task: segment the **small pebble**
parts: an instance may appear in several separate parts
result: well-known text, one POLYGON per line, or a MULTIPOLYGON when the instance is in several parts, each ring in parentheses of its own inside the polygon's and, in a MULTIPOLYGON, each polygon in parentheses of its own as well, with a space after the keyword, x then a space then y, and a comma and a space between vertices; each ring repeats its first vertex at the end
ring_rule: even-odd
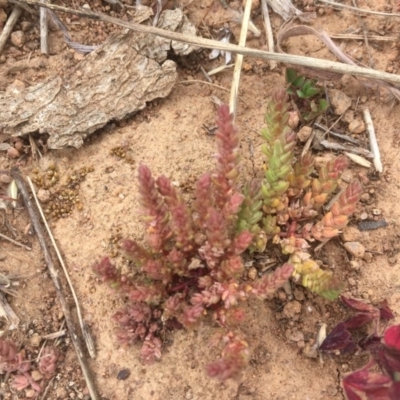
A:
POLYGON ((32 370, 30 374, 31 374, 32 378, 35 382, 40 381, 43 377, 43 375, 39 372, 41 371, 36 370, 32 370))
POLYGON ((286 304, 283 309, 283 316, 287 318, 293 319, 297 317, 298 319, 298 317, 301 312, 302 307, 300 302, 299 302, 295 300, 286 304))
POLYGON ((24 32, 28 31, 31 27, 32 26, 32 22, 28 21, 22 21, 21 24, 21 28, 23 32, 24 32))
POLYGON ((363 255, 363 260, 364 260, 369 263, 373 260, 373 256, 372 253, 368 252, 365 252, 364 257, 363 255))
POLYGON ((342 121, 349 124, 354 120, 354 111, 352 110, 347 110, 344 114, 342 118, 342 121))
POLYGON ((330 104, 332 107, 335 114, 336 115, 341 115, 343 114, 350 108, 351 104, 351 100, 346 94, 339 90, 333 89, 328 89, 328 94, 330 102, 330 104))
POLYGON ((353 256, 357 258, 363 258, 363 257, 365 253, 365 248, 361 243, 357 242, 346 242, 344 245, 345 249, 353 256))
POLYGON ((303 143, 307 141, 309 138, 312 132, 313 128, 308 126, 303 126, 299 131, 297 134, 297 139, 301 142, 303 143))
POLYGON ((118 380, 125 380, 129 377, 131 373, 129 369, 125 368, 127 369, 123 369, 118 372, 117 377, 118 380))
POLYGON ((10 183, 12 179, 11 176, 5 174, 1 174, 3 175, 0 175, 0 182, 3 183, 8 184, 10 183))
POLYGON ((253 267, 252 266, 249 270, 247 275, 249 279, 254 280, 257 278, 257 269, 253 267))
POLYGON ((12 147, 10 147, 7 151, 7 156, 10 158, 15 159, 20 157, 20 153, 19 152, 16 148, 12 147))
MULTIPOLYGON (((290 112, 289 113, 289 117, 288 124, 291 129, 296 129, 299 123, 299 115, 297 111, 292 111, 290 112)), ((298 133, 298 137, 299 139, 299 135, 298 133)))
POLYGON ((25 394, 26 398, 35 398, 37 394, 37 392, 33 389, 29 389, 25 391, 25 394))
POLYGON ((349 278, 348 281, 350 286, 355 286, 357 282, 356 281, 354 278, 349 278))
POLYGON ((12 33, 11 34, 10 40, 12 44, 14 46, 19 48, 23 46, 25 42, 25 35, 23 31, 21 29, 20 31, 16 31, 12 33))
POLYGON ((349 124, 348 128, 350 133, 359 134, 365 131, 365 124, 362 120, 356 119, 355 119, 349 124))
POLYGON ((361 236, 360 232, 356 227, 350 226, 346 226, 343 230, 341 234, 341 239, 345 242, 352 242, 357 241, 360 237, 361 236))
POLYGON ((350 262, 350 268, 355 271, 358 271, 360 269, 360 265, 358 261, 354 260, 353 260, 351 261, 350 262))
POLYGON ((305 300, 305 296, 303 291, 297 288, 295 288, 294 293, 293 291, 294 297, 295 299, 300 302, 305 300))
POLYGON ((38 333, 34 333, 30 338, 30 343, 32 347, 38 348, 40 345, 42 339, 40 335, 38 333))
POLYGON ((51 197, 50 191, 43 189, 39 189, 38 193, 37 194, 38 199, 43 203, 48 203, 50 201, 51 197))
POLYGON ((287 300, 287 296, 285 292, 283 290, 279 290, 278 292, 278 296, 279 300, 282 300, 280 301, 285 302, 287 300))
POLYGON ((388 225, 388 223, 384 220, 377 220, 379 221, 371 220, 362 220, 364 221, 360 221, 358 225, 359 230, 362 231, 374 230, 380 228, 389 226, 388 225))
POLYGON ((360 201, 363 202, 367 203, 371 198, 370 194, 368 193, 363 193, 360 197, 360 201))

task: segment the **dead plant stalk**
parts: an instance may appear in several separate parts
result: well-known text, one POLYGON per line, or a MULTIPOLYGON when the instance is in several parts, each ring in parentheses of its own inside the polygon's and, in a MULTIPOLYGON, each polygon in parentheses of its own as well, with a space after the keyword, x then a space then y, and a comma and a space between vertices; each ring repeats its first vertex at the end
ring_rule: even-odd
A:
POLYGON ((127 22, 104 14, 95 13, 90 11, 82 11, 34 0, 22 0, 18 2, 11 0, 17 3, 33 5, 48 8, 52 10, 78 15, 79 16, 110 23, 135 31, 144 33, 157 35, 161 37, 182 42, 209 49, 216 49, 237 54, 285 63, 331 71, 343 74, 349 74, 362 77, 381 80, 395 84, 400 84, 400 75, 392 74, 367 68, 351 65, 346 65, 342 63, 302 56, 269 52, 236 45, 170 31, 150 26, 127 22))
POLYGON ((92 400, 99 400, 98 394, 91 376, 90 370, 84 353, 83 348, 73 321, 70 309, 66 299, 60 279, 45 238, 45 233, 40 222, 35 205, 33 204, 25 182, 17 168, 12 168, 10 174, 14 180, 15 180, 20 191, 37 236, 44 255, 45 261, 54 284, 56 291, 70 334, 71 340, 73 344, 92 400))

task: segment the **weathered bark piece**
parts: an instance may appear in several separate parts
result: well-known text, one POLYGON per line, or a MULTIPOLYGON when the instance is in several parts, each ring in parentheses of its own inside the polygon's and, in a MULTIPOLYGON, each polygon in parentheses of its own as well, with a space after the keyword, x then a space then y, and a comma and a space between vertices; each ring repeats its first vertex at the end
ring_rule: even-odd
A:
MULTIPOLYGON (((17 93, 0 92, 0 125, 4 133, 19 136, 38 131, 49 134, 48 148, 57 149, 67 146, 80 147, 86 137, 112 120, 120 120, 144 108, 148 102, 154 99, 166 97, 171 91, 177 79, 176 64, 172 61, 166 59, 168 50, 172 47, 179 54, 188 54, 194 47, 183 44, 182 48, 176 49, 171 40, 127 30, 110 38, 104 45, 97 49, 80 62, 69 76, 65 78, 56 77, 17 93)), ((193 28, 179 9, 162 14, 158 25, 166 29, 195 33, 193 28)))

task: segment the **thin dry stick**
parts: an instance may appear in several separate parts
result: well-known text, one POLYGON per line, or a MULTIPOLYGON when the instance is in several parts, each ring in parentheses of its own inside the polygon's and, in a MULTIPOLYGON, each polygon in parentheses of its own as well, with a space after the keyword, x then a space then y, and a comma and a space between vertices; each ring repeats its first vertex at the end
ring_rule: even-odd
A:
MULTIPOLYGON (((243 60, 243 55, 239 54, 236 57, 234 70, 229 102, 229 108, 235 119, 236 114, 237 102, 237 98, 239 90, 240 78, 243 60)), ((239 46, 243 46, 246 44, 246 40, 248 29, 250 17, 251 10, 252 0, 246 0, 246 3, 242 20, 242 24, 239 41, 239 46)))
POLYGON ((349 152, 362 155, 365 157, 373 159, 373 153, 366 149, 359 147, 355 147, 341 144, 328 141, 329 140, 323 140, 319 143, 327 149, 338 151, 342 151, 349 152))
POLYGON ((328 0, 317 0, 322 3, 328 4, 335 7, 347 9, 359 12, 361 13, 370 14, 382 16, 395 17, 400 17, 400 14, 394 13, 390 13, 374 11, 360 8, 356 7, 350 6, 332 1, 328 0))
POLYGON ((34 0, 19 0, 23 3, 45 7, 55 11, 59 11, 114 24, 123 27, 139 32, 157 35, 161 37, 186 43, 205 48, 214 49, 254 57, 302 66, 315 68, 345 74, 380 80, 396 84, 400 84, 400 75, 393 74, 353 65, 347 65, 343 63, 303 56, 269 52, 236 45, 185 34, 170 31, 150 26, 127 22, 107 15, 95 13, 90 11, 82 11, 51 4, 46 4, 40 1, 34 0))
POLYGON ((198 83, 207 84, 214 87, 218 88, 225 91, 229 92, 229 90, 228 89, 224 87, 213 83, 200 80, 186 80, 178 82, 180 84, 185 84, 198 83))
POLYGON ((58 247, 55 241, 54 237, 48 224, 36 194, 35 189, 31 180, 28 176, 27 180, 35 201, 37 207, 41 216, 46 229, 56 253, 58 259, 66 277, 69 286, 73 296, 77 311, 78 318, 81 328, 83 336, 84 336, 87 348, 91 357, 95 359, 95 348, 87 326, 83 319, 80 305, 75 291, 67 269, 58 247))
MULTIPOLYGON (((48 54, 48 13, 46 8, 41 7, 40 10, 40 34, 41 52, 44 54, 48 54)), ((41 1, 48 2, 48 0, 47 0, 43 0, 41 1)))
POLYGON ((9 304, 6 298, 4 293, 0 290, 0 316, 3 317, 10 322, 8 329, 13 330, 13 329, 17 329, 20 322, 20 320, 9 304))
POLYGON ((367 133, 368 131, 371 152, 373 153, 373 161, 375 168, 377 172, 382 173, 383 169, 383 168, 380 155, 379 147, 378 145, 374 127, 370 112, 368 108, 365 108, 363 112, 364 114, 364 118, 366 125, 367 133))
POLYGON ((0 233, 0 238, 1 238, 10 242, 20 247, 22 247, 26 249, 27 250, 31 251, 33 249, 21 243, 14 240, 15 239, 9 238, 9 237, 5 235, 0 233))
POLYGON ((330 135, 343 140, 351 143, 358 146, 361 144, 360 141, 359 141, 355 139, 350 136, 333 131, 332 132, 332 128, 333 127, 329 128, 324 125, 320 123, 315 122, 314 125, 316 127, 322 130, 323 131, 329 132, 330 135))
POLYGON ((91 375, 81 343, 76 331, 75 325, 72 318, 70 310, 65 297, 59 275, 54 264, 48 247, 45 238, 45 234, 41 224, 34 205, 32 202, 27 188, 25 182, 19 172, 18 168, 11 168, 11 176, 16 182, 20 191, 41 246, 48 269, 56 289, 58 299, 59 299, 63 313, 64 314, 74 347, 92 400, 99 400, 99 397, 93 381, 91 375))
MULTIPOLYGON (((261 0, 261 4, 264 22, 264 26, 265 26, 268 49, 271 53, 275 51, 273 33, 271 25, 268 7, 267 0, 261 0)), ((270 63, 270 69, 272 70, 276 68, 277 67, 277 63, 276 62, 271 60, 270 63)))
POLYGON ((58 338, 66 335, 66 330, 64 329, 62 329, 56 332, 45 335, 42 335, 42 339, 49 340, 57 339, 58 338))
MULTIPOLYGON (((329 36, 333 39, 337 39, 356 40, 362 40, 364 39, 364 35, 354 34, 329 34, 329 36)), ((397 41, 399 37, 387 36, 367 35, 368 40, 371 41, 397 41)))
POLYGON ((20 16, 22 12, 22 8, 20 6, 16 5, 13 10, 4 27, 0 36, 0 54, 1 54, 12 31, 20 16))

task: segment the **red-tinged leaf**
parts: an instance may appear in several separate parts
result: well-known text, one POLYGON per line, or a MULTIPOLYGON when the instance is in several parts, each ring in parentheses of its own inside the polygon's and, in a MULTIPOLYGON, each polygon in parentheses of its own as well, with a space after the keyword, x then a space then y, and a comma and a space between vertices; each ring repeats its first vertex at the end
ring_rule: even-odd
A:
POLYGON ((392 385, 390 392, 391 397, 389 398, 392 400, 396 400, 400 398, 400 382, 394 382, 392 385))
POLYGON ((340 297, 343 303, 349 307, 357 311, 375 313, 377 313, 378 310, 373 306, 369 304, 367 304, 359 300, 352 298, 347 298, 343 296, 340 297))
POLYGON ((387 300, 385 300, 379 304, 379 306, 380 318, 384 320, 389 320, 394 318, 394 314, 392 310, 390 309, 388 305, 387 300))
MULTIPOLYGON (((379 373, 373 372, 363 369, 354 372, 347 376, 343 380, 343 385, 345 389, 348 388, 362 392, 367 394, 370 393, 370 394, 377 393, 375 394, 383 393, 384 389, 386 389, 386 393, 388 393, 388 388, 391 383, 391 379, 387 376, 379 373)), ((381 399, 383 400, 385 398, 375 397, 381 399)), ((371 399, 375 399, 374 397, 370 397, 371 399)), ((387 400, 390 398, 386 397, 387 400)))
POLYGON ((363 349, 370 352, 376 360, 378 354, 382 349, 381 337, 373 335, 374 336, 369 336, 363 339, 358 342, 359 346, 363 349))
POLYGON ((352 389, 348 387, 344 386, 344 390, 347 398, 349 400, 362 400, 362 398, 352 389))
POLYGON ((382 369, 388 373, 394 381, 400 381, 400 352, 395 349, 386 347, 387 346, 382 346, 382 350, 378 354, 378 361, 382 369))
POLYGON ((356 329, 361 327, 367 324, 375 319, 375 315, 371 313, 359 313, 354 316, 346 320, 344 323, 347 329, 351 330, 352 329, 356 329))
POLYGON ((400 351, 400 325, 396 325, 389 328, 385 331, 384 337, 384 341, 387 347, 393 348, 399 351, 400 351))
POLYGON ((339 350, 343 350, 353 343, 351 339, 351 334, 347 329, 345 323, 342 322, 337 325, 327 336, 321 345, 319 350, 328 351, 339 350))
MULTIPOLYGON (((367 399, 370 400, 392 400, 392 396, 391 398, 390 391, 391 387, 384 387, 382 388, 374 389, 366 391, 367 399)), ((398 399, 393 399, 393 400, 397 400, 398 399)))

